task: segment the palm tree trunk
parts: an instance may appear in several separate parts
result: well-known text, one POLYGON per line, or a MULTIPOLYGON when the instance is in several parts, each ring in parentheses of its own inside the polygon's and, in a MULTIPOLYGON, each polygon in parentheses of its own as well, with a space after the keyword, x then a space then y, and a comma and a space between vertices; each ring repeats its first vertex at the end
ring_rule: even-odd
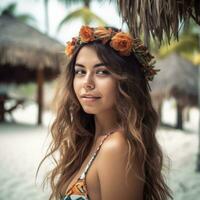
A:
MULTIPOLYGON (((199 124, 198 133, 199 141, 197 155, 197 156, 196 171, 200 172, 200 64, 199 62, 198 71, 198 98, 199 112, 199 124)), ((200 35, 199 37, 199 47, 200 45, 200 35)))
POLYGON ((45 16, 45 31, 48 36, 49 30, 49 22, 48 9, 48 5, 49 1, 48 0, 44 0, 45 16))

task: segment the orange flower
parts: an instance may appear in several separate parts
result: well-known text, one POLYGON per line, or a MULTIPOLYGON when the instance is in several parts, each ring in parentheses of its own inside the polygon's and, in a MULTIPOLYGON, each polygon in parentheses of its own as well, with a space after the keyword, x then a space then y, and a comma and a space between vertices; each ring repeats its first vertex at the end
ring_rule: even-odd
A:
POLYGON ((112 39, 110 43, 110 46, 114 48, 115 50, 119 51, 120 54, 123 55, 127 56, 130 55, 131 52, 133 47, 133 40, 131 36, 127 33, 120 32, 116 34, 112 39))
POLYGON ((74 42, 73 41, 71 42, 67 42, 66 48, 65 49, 65 53, 67 56, 71 56, 74 50, 75 46, 74 47, 74 42))
POLYGON ((104 44, 108 41, 110 40, 112 32, 112 29, 111 28, 107 29, 103 27, 99 27, 95 29, 94 32, 94 36, 99 39, 101 39, 103 44, 104 44))
POLYGON ((82 26, 79 33, 80 39, 82 42, 89 42, 94 40, 93 29, 88 26, 82 26))

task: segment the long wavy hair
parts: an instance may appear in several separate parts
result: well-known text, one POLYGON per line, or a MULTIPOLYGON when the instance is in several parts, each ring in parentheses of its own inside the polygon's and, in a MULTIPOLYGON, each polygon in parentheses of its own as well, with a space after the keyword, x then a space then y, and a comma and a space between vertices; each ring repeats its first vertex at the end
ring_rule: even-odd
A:
POLYGON ((156 138, 156 130, 159 123, 158 115, 153 107, 147 83, 141 70, 141 65, 133 54, 129 56, 121 56, 113 49, 108 45, 104 45, 97 41, 80 45, 75 51, 65 70, 61 75, 61 82, 59 82, 59 90, 56 94, 57 102, 56 117, 51 127, 51 131, 52 141, 45 156, 40 163, 37 172, 44 161, 47 157, 53 157, 56 166, 46 175, 44 182, 50 182, 52 192, 48 200, 59 199, 63 195, 67 188, 66 181, 78 170, 90 151, 93 143, 95 131, 94 115, 85 113, 80 104, 75 94, 73 86, 73 81, 75 72, 74 67, 77 55, 82 47, 87 45, 95 50, 99 59, 108 64, 109 69, 117 80, 118 84, 117 90, 116 109, 120 120, 120 124, 123 129, 127 139, 129 151, 127 166, 127 175, 131 167, 132 159, 137 159, 140 163, 140 172, 142 169, 142 175, 136 174, 139 179, 143 181, 144 185, 143 196, 144 200, 163 200, 172 199, 172 193, 170 189, 167 185, 163 170, 168 168, 164 161, 164 155, 156 138))

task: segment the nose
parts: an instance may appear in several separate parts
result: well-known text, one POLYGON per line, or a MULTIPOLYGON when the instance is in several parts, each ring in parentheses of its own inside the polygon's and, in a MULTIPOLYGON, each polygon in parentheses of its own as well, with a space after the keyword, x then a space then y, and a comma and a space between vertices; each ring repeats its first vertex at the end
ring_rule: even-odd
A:
POLYGON ((95 88, 95 84, 93 78, 92 79, 91 75, 88 75, 85 80, 84 83, 83 87, 85 87, 83 88, 87 90, 90 89, 94 89, 95 88))

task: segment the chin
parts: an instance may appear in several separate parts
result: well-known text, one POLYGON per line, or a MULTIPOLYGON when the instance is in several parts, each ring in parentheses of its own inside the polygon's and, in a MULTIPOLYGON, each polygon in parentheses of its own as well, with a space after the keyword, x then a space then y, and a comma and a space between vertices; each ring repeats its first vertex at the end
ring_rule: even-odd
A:
POLYGON ((85 113, 90 114, 98 114, 99 112, 94 108, 89 107, 91 108, 88 107, 82 107, 85 113))
POLYGON ((90 109, 83 109, 85 113, 90 114, 97 114, 97 112, 93 111, 90 109))

